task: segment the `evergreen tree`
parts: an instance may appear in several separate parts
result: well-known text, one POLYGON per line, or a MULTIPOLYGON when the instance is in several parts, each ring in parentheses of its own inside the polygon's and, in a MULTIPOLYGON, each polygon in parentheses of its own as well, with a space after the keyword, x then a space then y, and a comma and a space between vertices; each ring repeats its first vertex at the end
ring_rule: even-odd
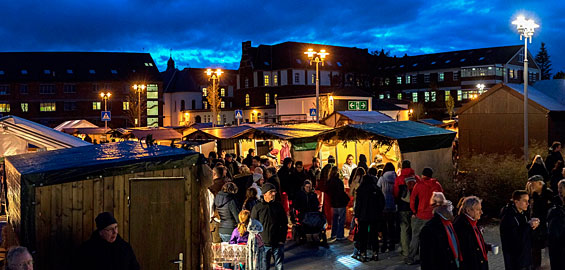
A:
POLYGON ((561 71, 557 72, 554 76, 553 79, 565 79, 565 72, 561 71))
POLYGON ((537 55, 536 54, 535 60, 538 65, 540 69, 541 75, 541 80, 547 80, 551 79, 551 61, 544 42, 543 43, 542 41, 540 50, 537 55))

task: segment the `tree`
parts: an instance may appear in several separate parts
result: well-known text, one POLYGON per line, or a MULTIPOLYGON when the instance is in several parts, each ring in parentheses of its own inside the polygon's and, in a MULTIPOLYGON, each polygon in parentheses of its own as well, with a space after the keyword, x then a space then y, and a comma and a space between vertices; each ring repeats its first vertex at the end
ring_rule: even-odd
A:
POLYGON ((220 110, 221 100, 219 90, 219 80, 215 79, 211 79, 212 83, 210 84, 208 88, 207 99, 209 105, 212 113, 212 123, 217 126, 218 121, 217 121, 220 110))
POLYGON ((445 101, 446 107, 447 110, 450 118, 451 120, 453 116, 455 103, 453 98, 450 94, 445 101))
POLYGON ((138 97, 138 91, 130 91, 126 98, 128 108, 123 108, 126 109, 126 116, 128 120, 128 125, 137 126, 136 121, 138 117, 138 106, 139 100, 141 101, 139 109, 141 112, 141 122, 139 126, 144 126, 144 116, 147 110, 146 93, 142 92, 138 97))
POLYGON ((535 61, 538 65, 540 69, 541 75, 541 80, 547 80, 551 79, 551 61, 544 42, 543 43, 542 41, 540 50, 536 56, 535 61))
POLYGON ((557 72, 554 76, 553 79, 565 79, 565 72, 561 71, 557 72))

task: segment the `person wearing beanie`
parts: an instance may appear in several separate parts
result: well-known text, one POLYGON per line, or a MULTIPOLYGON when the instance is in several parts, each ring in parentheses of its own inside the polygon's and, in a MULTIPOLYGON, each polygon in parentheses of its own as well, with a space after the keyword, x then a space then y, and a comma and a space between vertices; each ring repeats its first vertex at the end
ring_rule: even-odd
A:
POLYGON ((420 232, 423 227, 433 216, 432 212, 433 208, 430 202, 435 191, 443 193, 443 189, 440 183, 434 178, 432 178, 433 174, 433 170, 428 167, 423 169, 421 180, 417 181, 410 195, 410 207, 412 212, 414 213, 411 221, 412 233, 412 238, 410 244, 408 256, 405 259, 405 263, 410 265, 417 264, 420 247, 420 232))
POLYGON ((275 199, 278 193, 276 187, 272 183, 266 182, 261 188, 263 195, 263 200, 254 206, 251 212, 251 218, 258 221, 263 225, 263 230, 260 234, 265 246, 265 253, 263 265, 269 266, 271 262, 271 257, 274 258, 276 269, 283 269, 284 253, 284 246, 288 229, 288 222, 286 213, 281 203, 275 199))
POLYGON ((85 270, 110 269, 139 270, 140 268, 133 250, 130 244, 123 240, 118 233, 118 223, 111 213, 107 212, 102 212, 95 219, 96 229, 92 234, 90 239, 83 243, 79 249, 74 269, 87 269, 85 270))

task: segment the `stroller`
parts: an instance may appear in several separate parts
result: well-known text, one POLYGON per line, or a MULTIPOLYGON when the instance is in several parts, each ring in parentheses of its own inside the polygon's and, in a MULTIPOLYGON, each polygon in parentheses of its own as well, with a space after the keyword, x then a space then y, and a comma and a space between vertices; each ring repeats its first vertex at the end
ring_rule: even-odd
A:
POLYGON ((326 219, 323 213, 318 211, 314 211, 316 212, 298 213, 295 214, 296 219, 293 226, 292 231, 293 240, 297 243, 302 244, 307 243, 312 243, 316 244, 327 245, 326 229, 327 225, 326 219))

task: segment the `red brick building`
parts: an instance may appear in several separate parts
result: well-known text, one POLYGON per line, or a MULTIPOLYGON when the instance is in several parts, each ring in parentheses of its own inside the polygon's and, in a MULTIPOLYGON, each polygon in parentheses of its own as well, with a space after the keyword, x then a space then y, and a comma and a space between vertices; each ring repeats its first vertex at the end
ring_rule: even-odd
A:
POLYGON ((104 109, 104 101, 100 95, 101 92, 108 92, 112 94, 107 103, 112 119, 107 125, 112 128, 134 126, 137 115, 137 96, 132 86, 137 83, 147 86, 141 94, 142 126, 162 126, 162 111, 162 84, 159 72, 149 53, 73 52, 16 52, 12 53, 0 53, 0 115, 14 115, 53 127, 67 120, 78 119, 85 119, 100 126, 105 125, 101 120, 101 113, 104 109))

